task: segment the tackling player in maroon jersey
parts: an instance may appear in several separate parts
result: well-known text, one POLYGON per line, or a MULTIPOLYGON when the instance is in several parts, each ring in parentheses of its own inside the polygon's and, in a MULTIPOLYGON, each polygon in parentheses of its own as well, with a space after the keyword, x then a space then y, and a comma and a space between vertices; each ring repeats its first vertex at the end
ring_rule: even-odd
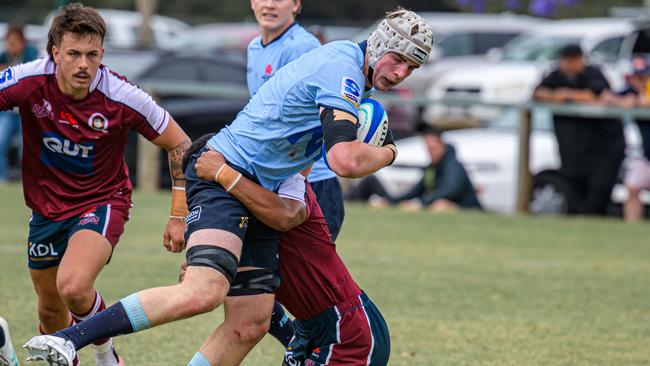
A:
MULTIPOLYGON (((215 179, 219 170, 219 184, 233 187, 229 192, 239 200, 263 223, 283 232, 280 242, 280 271, 283 280, 275 296, 296 318, 294 325, 295 334, 286 350, 284 364, 289 366, 348 365, 387 365, 390 349, 390 340, 387 326, 380 312, 355 282, 338 254, 327 225, 313 191, 303 175, 298 174, 283 183, 276 195, 251 181, 226 165, 222 155, 214 150, 202 153, 195 166, 198 175, 204 179, 215 179)), ((228 344, 215 332, 201 347, 194 360, 201 359, 201 365, 218 365, 214 355, 228 344)))
MULTIPOLYGON (((77 4, 72 4, 60 9, 48 33, 48 57, 6 69, 0 75, 0 110, 18 109, 22 120, 24 150, 22 164, 23 187, 26 204, 33 210, 29 225, 29 245, 28 252, 30 273, 38 298, 38 312, 41 333, 51 333, 89 317, 105 308, 102 298, 93 287, 95 279, 109 260, 128 219, 132 188, 123 156, 129 129, 135 130, 158 146, 168 150, 173 185, 172 212, 164 232, 163 244, 171 251, 178 252, 184 248, 185 213, 184 176, 181 166, 182 157, 191 141, 168 113, 157 105, 150 96, 101 64, 104 51, 102 46, 106 28, 104 21, 96 10, 77 4)), ((94 342, 97 365, 115 365, 122 363, 108 338, 94 342)))

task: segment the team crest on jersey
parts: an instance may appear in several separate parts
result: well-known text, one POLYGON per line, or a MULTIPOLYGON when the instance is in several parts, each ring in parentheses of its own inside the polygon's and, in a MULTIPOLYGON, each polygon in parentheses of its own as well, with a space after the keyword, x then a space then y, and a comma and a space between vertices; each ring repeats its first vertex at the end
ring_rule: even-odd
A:
POLYGON ((267 80, 272 77, 274 73, 273 68, 274 67, 270 64, 267 64, 264 71, 264 75, 261 77, 265 80, 267 80))
POLYGON ((39 118, 47 118, 51 120, 54 120, 54 115, 51 104, 47 101, 48 100, 43 99, 43 104, 41 105, 35 104, 32 108, 32 112, 39 118))
POLYGON ((92 129, 106 133, 108 133, 107 128, 108 130, 108 120, 105 116, 100 113, 93 113, 88 120, 88 124, 92 129))
POLYGON ((344 99, 349 101, 357 108, 359 107, 359 103, 361 94, 361 89, 358 83, 353 79, 349 77, 343 77, 342 82, 341 89, 341 93, 344 99))

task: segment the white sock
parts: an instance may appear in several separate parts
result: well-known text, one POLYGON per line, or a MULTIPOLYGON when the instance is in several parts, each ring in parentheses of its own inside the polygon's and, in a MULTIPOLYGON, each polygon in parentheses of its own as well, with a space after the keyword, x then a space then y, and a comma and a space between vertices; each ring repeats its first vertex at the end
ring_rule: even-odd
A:
POLYGON ((103 344, 99 345, 92 344, 93 351, 95 352, 96 360, 96 366, 118 366, 118 361, 113 351, 112 339, 110 339, 103 344))

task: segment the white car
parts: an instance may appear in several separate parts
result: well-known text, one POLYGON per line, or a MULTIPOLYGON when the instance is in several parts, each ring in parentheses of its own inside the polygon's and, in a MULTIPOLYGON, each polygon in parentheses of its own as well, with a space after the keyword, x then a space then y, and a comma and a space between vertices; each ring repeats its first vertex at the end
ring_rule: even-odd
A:
MULTIPOLYGON (((501 121, 489 127, 448 131, 443 134, 443 139, 455 148, 458 159, 464 166, 477 192, 478 197, 485 210, 503 213, 514 213, 516 207, 518 136, 517 130, 518 116, 517 111, 509 111, 501 121)), ((395 195, 402 193, 414 185, 422 176, 422 168, 431 162, 421 137, 417 136, 396 141, 399 153, 394 165, 383 169, 375 174, 390 194, 395 195)), ((540 126, 533 131, 531 138, 531 171, 536 172, 548 169, 559 169, 559 160, 556 141, 550 126, 540 126)))
MULTIPOLYGON (((105 9, 97 9, 106 23, 107 27, 107 32, 104 44, 106 48, 133 49, 138 47, 138 36, 139 30, 142 20, 140 13, 132 11, 105 9)), ((180 35, 190 28, 189 25, 179 20, 169 17, 157 15, 153 15, 151 19, 151 25, 153 36, 153 47, 166 50, 172 49, 177 46, 180 35)), ((44 24, 45 29, 49 29, 54 17, 57 13, 52 11, 46 18, 44 24)))
MULTIPOLYGON (((542 23, 534 26, 527 32, 512 40, 500 51, 494 51, 484 60, 461 62, 452 67, 441 65, 434 82, 425 94, 429 99, 458 98, 474 98, 483 102, 520 104, 529 101, 535 88, 541 80, 544 73, 549 71, 555 60, 558 52, 563 46, 574 43, 580 44, 590 59, 600 64, 613 89, 623 88, 624 80, 623 75, 629 64, 633 40, 630 39, 636 28, 632 20, 624 18, 586 18, 542 23)), ((469 116, 483 121, 490 120, 498 116, 498 109, 482 108, 466 110, 455 108, 451 110, 461 119, 469 116)), ((428 122, 435 122, 441 119, 449 119, 450 109, 439 105, 432 105, 425 108, 424 119, 428 122)))
MULTIPOLYGON (((519 143, 518 138, 518 110, 505 111, 500 119, 487 127, 448 131, 443 134, 443 139, 455 147, 458 159, 464 166, 477 192, 480 202, 487 211, 509 214, 516 212, 518 166, 517 162, 519 143)), ((557 214, 566 213, 568 209, 568 200, 564 182, 557 172, 560 166, 559 152, 551 124, 550 111, 541 108, 533 113, 532 130, 530 144, 530 171, 533 176, 532 199, 529 208, 532 214, 557 214)), ((382 184, 391 195, 399 195, 417 183, 422 176, 422 168, 431 163, 422 137, 417 136, 396 141, 399 153, 395 163, 391 166, 378 171, 376 175, 382 184)), ((623 172, 631 157, 640 152, 640 137, 635 124, 627 123, 625 129, 628 157, 623 165, 623 172)), ((628 196, 623 184, 617 184, 612 193, 612 202, 621 204, 628 196)), ((644 192, 641 200, 650 204, 650 193, 644 192)))

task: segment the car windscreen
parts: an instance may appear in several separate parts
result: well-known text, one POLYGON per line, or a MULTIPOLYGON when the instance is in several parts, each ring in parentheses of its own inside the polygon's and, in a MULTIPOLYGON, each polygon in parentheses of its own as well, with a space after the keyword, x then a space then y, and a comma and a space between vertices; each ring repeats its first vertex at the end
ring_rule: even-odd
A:
POLYGON ((503 60, 520 61, 553 60, 557 59, 557 56, 560 49, 569 44, 580 44, 580 39, 576 37, 546 36, 535 35, 521 35, 510 42, 504 47, 503 60))

